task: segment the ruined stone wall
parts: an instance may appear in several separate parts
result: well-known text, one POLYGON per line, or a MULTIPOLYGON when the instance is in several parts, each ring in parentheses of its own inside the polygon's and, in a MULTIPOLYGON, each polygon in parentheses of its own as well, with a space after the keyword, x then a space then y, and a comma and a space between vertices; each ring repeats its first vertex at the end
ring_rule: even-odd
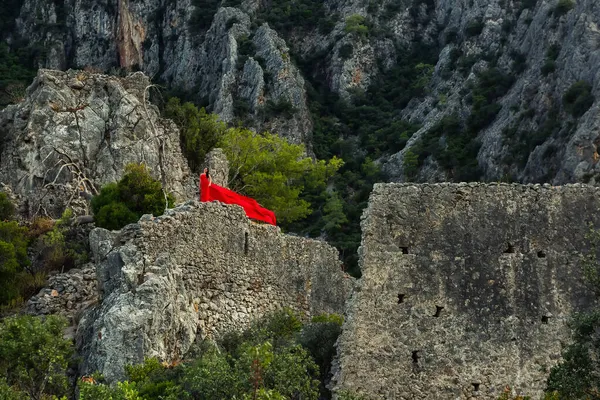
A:
POLYGON ((351 390, 376 399, 496 399, 507 385, 536 399, 544 388, 549 369, 559 361, 562 348, 571 340, 567 322, 572 312, 589 309, 593 296, 582 284, 578 254, 588 251, 585 237, 592 224, 598 228, 600 216, 600 189, 581 185, 560 187, 495 184, 440 184, 436 185, 378 184, 374 189, 362 223, 363 234, 360 254, 363 275, 353 296, 339 345, 334 388, 351 390))
POLYGON ((253 320, 282 307, 289 307, 306 316, 327 312, 343 313, 345 302, 352 280, 342 272, 337 250, 323 242, 282 234, 278 227, 251 222, 240 207, 215 203, 188 202, 160 217, 143 216, 139 224, 129 225, 117 234, 101 229, 93 230, 90 240, 97 264, 97 272, 102 300, 100 305, 81 319, 77 335, 78 344, 83 356, 83 373, 101 371, 108 380, 123 379, 123 365, 140 362, 146 357, 156 357, 168 361, 182 358, 198 334, 202 337, 215 337, 229 330, 246 328, 253 320))

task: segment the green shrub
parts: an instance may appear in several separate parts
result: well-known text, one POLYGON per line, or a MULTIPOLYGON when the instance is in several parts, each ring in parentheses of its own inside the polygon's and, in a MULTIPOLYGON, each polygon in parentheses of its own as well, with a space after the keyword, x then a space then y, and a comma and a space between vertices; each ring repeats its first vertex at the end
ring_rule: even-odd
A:
POLYGON ((284 224, 299 220, 311 214, 310 203, 301 197, 302 192, 317 187, 324 189, 324 185, 343 164, 340 159, 334 158, 327 162, 322 160, 315 161, 305 155, 304 146, 291 144, 284 139, 276 135, 267 133, 260 135, 246 129, 238 128, 232 128, 227 131, 222 141, 222 147, 230 163, 230 186, 234 190, 255 198, 261 205, 275 212, 279 221, 284 224))
POLYGON ((119 382, 113 387, 103 384, 94 384, 85 382, 81 384, 79 399, 82 400, 148 400, 141 396, 137 389, 136 384, 125 381, 126 382, 119 382))
POLYGON ((199 173, 205 159, 206 154, 213 148, 217 146, 226 129, 226 125, 218 120, 216 115, 206 113, 205 108, 198 108, 193 104, 188 102, 181 104, 179 99, 171 97, 168 101, 164 111, 164 116, 171 119, 176 123, 180 130, 180 141, 183 153, 187 160, 190 167, 194 172, 199 173))
POLYGON ((63 331, 67 324, 63 317, 49 316, 43 318, 26 315, 15 317, 6 318, 0 321, 0 376, 6 377, 8 384, 17 388, 22 392, 27 393, 31 399, 41 399, 43 395, 65 395, 68 385, 66 371, 73 349, 72 342, 63 338, 63 331))
POLYGON ((483 21, 479 20, 475 21, 472 21, 468 23, 465 29, 465 32, 468 37, 478 36, 482 32, 485 25, 483 21))
POLYGON ((171 194, 166 195, 166 199, 160 182, 152 178, 144 165, 128 164, 125 169, 125 173, 119 182, 105 185, 98 196, 93 198, 91 203, 95 218, 96 225, 108 229, 117 230, 130 223, 137 222, 142 215, 146 214, 161 215, 167 207, 173 207, 174 199, 171 194))
POLYGON ((345 29, 344 27, 345 32, 351 34, 355 33, 360 36, 366 36, 370 30, 366 24, 366 20, 364 16, 358 14, 354 14, 346 18, 345 25, 345 29))
POLYGON ((352 57, 353 51, 353 45, 350 43, 346 43, 340 47, 338 54, 344 60, 346 60, 352 57))
POLYGON ((26 236, 27 229, 18 225, 18 223, 13 221, 7 222, 0 222, 0 305, 4 305, 9 304, 20 296, 19 285, 19 276, 24 269, 30 265, 27 253, 27 247, 28 241, 26 236))
POLYGON ((563 96, 563 103, 567 111, 577 118, 583 115, 593 105, 595 98, 592 93, 592 87, 587 81, 578 81, 571 86, 563 96))
POLYGON ((12 202, 8 197, 6 193, 0 191, 0 221, 4 221, 12 219, 14 215, 15 211, 15 206, 12 202))
POLYGON ((192 14, 188 22, 188 26, 191 32, 196 35, 206 31, 210 27, 212 20, 218 9, 220 1, 218 0, 193 0, 192 3, 193 9, 192 14))
POLYGON ((558 17, 564 15, 574 8, 575 4, 573 0, 559 0, 555 8, 554 9, 554 15, 558 17))
POLYGON ((542 67, 541 70, 542 75, 545 76, 546 76, 556 71, 556 65, 555 61, 550 60, 546 60, 546 61, 542 67))

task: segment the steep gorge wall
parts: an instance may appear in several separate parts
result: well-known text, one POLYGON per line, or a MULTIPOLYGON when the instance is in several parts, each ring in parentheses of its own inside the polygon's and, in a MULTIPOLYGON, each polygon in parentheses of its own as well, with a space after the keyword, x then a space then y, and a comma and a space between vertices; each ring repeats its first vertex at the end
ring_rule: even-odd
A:
POLYGON ((374 399, 496 399, 507 385, 524 394, 539 398, 550 368, 558 362, 564 345, 571 341, 567 322, 572 313, 589 309, 593 302, 593 295, 584 285, 579 262, 581 254, 590 250, 586 234, 600 223, 600 189, 583 185, 570 185, 562 187, 541 186, 462 184, 415 185, 405 184, 376 184, 364 215, 361 255, 362 277, 350 302, 347 318, 339 341, 335 390, 350 389, 374 399))
POLYGON ((165 361, 181 360, 197 337, 217 337, 229 330, 240 330, 265 314, 283 307, 289 307, 307 317, 321 313, 342 313, 353 280, 342 272, 337 250, 323 242, 282 234, 278 227, 251 222, 240 207, 213 203, 188 202, 159 217, 144 216, 138 224, 129 225, 116 234, 99 228, 91 232, 90 241, 95 257, 101 299, 99 305, 84 316, 79 324, 77 335, 78 346, 83 357, 82 373, 101 371, 110 382, 124 378, 124 365, 142 362, 145 357, 158 357, 165 361))

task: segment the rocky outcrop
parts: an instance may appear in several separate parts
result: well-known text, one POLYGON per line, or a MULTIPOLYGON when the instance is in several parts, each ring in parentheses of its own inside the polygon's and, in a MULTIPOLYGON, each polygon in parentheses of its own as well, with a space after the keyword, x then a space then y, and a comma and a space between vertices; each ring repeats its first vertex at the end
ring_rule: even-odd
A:
POLYGON ((581 255, 590 252, 589 231, 600 224, 600 189, 583 185, 570 185, 565 187, 508 185, 454 184, 424 185, 376 184, 362 221, 362 242, 359 250, 362 276, 349 304, 343 331, 338 341, 337 369, 333 385, 335 390, 350 390, 374 399, 498 399, 507 385, 520 394, 538 398, 543 394, 549 369, 560 360, 563 347, 572 338, 568 323, 573 313, 593 309, 595 297, 582 279, 581 255))
POLYGON ((285 235, 277 227, 250 222, 240 207, 213 203, 189 202, 158 217, 144 216, 138 224, 129 225, 119 232, 113 233, 99 228, 91 232, 90 241, 96 263, 101 303, 83 317, 78 327, 77 343, 83 357, 82 374, 100 370, 110 382, 124 378, 124 365, 142 362, 145 357, 156 357, 166 361, 181 360, 197 336, 214 338, 229 330, 238 330, 248 326, 253 320, 282 307, 289 307, 306 317, 324 312, 342 312, 353 279, 343 274, 336 250, 323 242, 285 235))
POLYGON ((157 109, 147 102, 149 79, 141 73, 134 73, 124 79, 72 70, 65 72, 40 69, 23 102, 8 107, 0 112, 0 181, 10 186, 15 194, 27 201, 25 213, 29 216, 40 215, 59 217, 67 205, 80 214, 88 213, 86 201, 78 196, 80 191, 96 195, 103 184, 119 180, 127 163, 145 163, 155 177, 161 180, 180 202, 195 197, 197 191, 186 162, 181 153, 178 130, 172 121, 161 119, 157 109))

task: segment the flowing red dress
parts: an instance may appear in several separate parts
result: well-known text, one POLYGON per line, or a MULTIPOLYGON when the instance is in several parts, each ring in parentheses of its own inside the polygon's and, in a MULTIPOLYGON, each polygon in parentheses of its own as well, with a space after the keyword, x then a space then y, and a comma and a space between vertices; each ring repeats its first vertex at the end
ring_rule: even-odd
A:
POLYGON ((209 180, 204 173, 200 175, 200 201, 202 202, 219 201, 226 204, 236 204, 242 207, 248 217, 254 219, 269 223, 269 224, 276 225, 276 218, 273 212, 261 206, 254 199, 236 193, 226 188, 220 186, 213 183, 209 185, 209 180))

